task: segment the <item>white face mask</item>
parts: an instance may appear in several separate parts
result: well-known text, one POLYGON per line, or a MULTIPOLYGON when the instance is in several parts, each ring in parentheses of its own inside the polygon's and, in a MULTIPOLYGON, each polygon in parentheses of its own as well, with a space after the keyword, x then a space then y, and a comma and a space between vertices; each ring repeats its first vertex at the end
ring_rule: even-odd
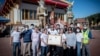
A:
POLYGON ((86 25, 84 28, 85 29, 87 29, 86 25))
POLYGON ((80 24, 77 24, 77 27, 80 27, 80 24))
POLYGON ((45 28, 48 28, 48 26, 45 26, 45 28))
POLYGON ((25 28, 25 30, 28 30, 28 28, 25 28))
POLYGON ((33 29, 34 27, 35 26, 30 26, 30 29, 33 29))
POLYGON ((74 27, 72 24, 71 27, 74 27))
POLYGON ((78 29, 75 31, 79 32, 81 30, 78 29))

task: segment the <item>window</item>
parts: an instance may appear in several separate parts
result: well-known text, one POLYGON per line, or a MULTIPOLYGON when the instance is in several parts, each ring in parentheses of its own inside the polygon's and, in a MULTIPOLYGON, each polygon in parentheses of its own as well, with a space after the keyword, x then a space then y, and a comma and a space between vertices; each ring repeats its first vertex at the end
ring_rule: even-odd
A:
POLYGON ((25 19, 28 20, 28 10, 25 10, 25 19))
POLYGON ((36 11, 34 9, 34 19, 38 19, 36 17, 36 11))
POLYGON ((22 9, 22 18, 23 20, 27 20, 28 18, 28 10, 24 9, 22 9))
POLYGON ((64 18, 64 14, 60 13, 55 13, 55 17, 60 18, 62 21, 64 18))
POLYGON ((30 19, 33 19, 34 18, 33 14, 34 15, 33 11, 31 9, 30 11, 30 19))
POLYGON ((34 10, 22 9, 22 19, 25 20, 31 20, 36 19, 36 10, 34 10))
POLYGON ((22 18, 24 21, 24 9, 22 9, 22 18))

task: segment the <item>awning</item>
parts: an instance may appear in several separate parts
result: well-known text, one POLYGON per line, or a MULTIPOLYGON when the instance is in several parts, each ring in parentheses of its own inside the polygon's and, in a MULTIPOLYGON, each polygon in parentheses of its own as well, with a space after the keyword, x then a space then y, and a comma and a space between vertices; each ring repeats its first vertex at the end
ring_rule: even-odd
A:
MULTIPOLYGON (((44 0, 46 5, 50 5, 55 6, 59 8, 66 8, 70 5, 69 4, 63 1, 58 0, 60 1, 56 0, 44 0)), ((30 0, 34 3, 38 3, 39 0, 30 0)), ((29 0, 27 0, 27 1, 28 1, 29 0)))
POLYGON ((52 0, 45 0, 45 3, 48 5, 54 5, 61 8, 65 8, 68 7, 68 4, 64 2, 52 0))
POLYGON ((0 23, 6 23, 10 21, 10 20, 2 16, 0 16, 0 23))

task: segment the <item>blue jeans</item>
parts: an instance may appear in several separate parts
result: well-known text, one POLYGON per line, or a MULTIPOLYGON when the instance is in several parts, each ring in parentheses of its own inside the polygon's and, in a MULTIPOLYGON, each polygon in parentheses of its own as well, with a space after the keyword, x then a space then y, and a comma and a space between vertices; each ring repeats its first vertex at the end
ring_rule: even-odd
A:
POLYGON ((47 56, 48 49, 47 45, 46 47, 41 46, 41 56, 47 56))
POLYGON ((78 42, 76 43, 77 47, 77 56, 81 56, 81 42, 78 42))
POLYGON ((20 56, 20 45, 21 47, 20 42, 13 42, 13 56, 16 56, 16 52, 18 47, 18 51, 17 54, 18 52, 17 56, 20 56))

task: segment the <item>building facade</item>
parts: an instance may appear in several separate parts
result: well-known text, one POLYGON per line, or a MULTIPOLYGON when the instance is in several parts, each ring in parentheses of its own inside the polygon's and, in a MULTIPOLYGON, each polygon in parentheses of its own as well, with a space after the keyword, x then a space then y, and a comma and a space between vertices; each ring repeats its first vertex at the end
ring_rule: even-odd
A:
MULTIPOLYGON (((0 12, 0 16, 1 15, 9 19, 10 19, 10 23, 8 24, 24 24, 28 25, 32 24, 39 25, 39 19, 37 17, 37 7, 39 6, 38 1, 39 0, 6 0, 5 3, 2 8, 0 12)), ((49 15, 47 15, 45 21, 46 21, 45 25, 46 24, 50 21, 48 21, 50 18, 50 14, 53 10, 54 12, 54 18, 59 18, 65 22, 69 22, 70 21, 70 24, 72 21, 71 19, 71 22, 70 19, 68 19, 68 12, 67 14, 68 10, 68 7, 72 4, 67 1, 63 0, 44 0, 45 4, 46 5, 44 5, 46 9, 46 13, 49 15)))
POLYGON ((88 20, 84 18, 75 18, 77 19, 73 22, 83 24, 88 24, 88 20))

